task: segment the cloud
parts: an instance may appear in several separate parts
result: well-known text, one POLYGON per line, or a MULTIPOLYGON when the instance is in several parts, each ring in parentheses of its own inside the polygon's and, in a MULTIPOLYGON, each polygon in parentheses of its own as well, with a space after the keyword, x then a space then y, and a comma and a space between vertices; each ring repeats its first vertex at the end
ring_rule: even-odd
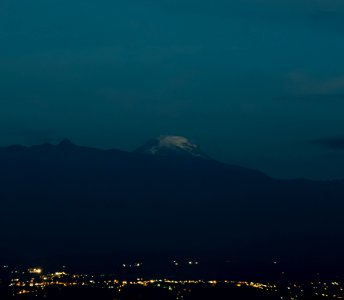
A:
POLYGON ((294 90, 299 94, 308 95, 324 95, 339 94, 344 93, 344 75, 330 78, 320 79, 312 78, 305 73, 301 72, 292 72, 294 73, 289 73, 287 77, 294 90))
POLYGON ((340 105, 344 103, 344 93, 342 94, 327 94, 329 95, 319 94, 300 95, 284 96, 279 98, 281 99, 289 102, 291 101, 299 103, 312 104, 317 104, 321 105, 330 103, 336 105, 340 105))
POLYGON ((329 149, 341 151, 344 151, 344 136, 340 137, 327 138, 314 140, 313 139, 312 144, 313 144, 325 147, 329 149))

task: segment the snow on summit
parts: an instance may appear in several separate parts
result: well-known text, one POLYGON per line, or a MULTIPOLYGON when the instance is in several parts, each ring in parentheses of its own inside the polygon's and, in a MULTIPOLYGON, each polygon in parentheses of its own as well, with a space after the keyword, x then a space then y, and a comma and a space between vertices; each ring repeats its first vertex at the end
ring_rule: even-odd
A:
POLYGON ((198 145, 193 143, 188 139, 182 136, 168 135, 164 135, 157 138, 151 140, 143 146, 136 150, 137 153, 148 154, 152 155, 175 156, 192 156, 202 158, 208 158, 208 156, 202 153, 198 145))
POLYGON ((198 146, 190 142, 187 138, 180 136, 161 136, 159 139, 159 147, 175 147, 186 150, 192 150, 196 148, 198 146))

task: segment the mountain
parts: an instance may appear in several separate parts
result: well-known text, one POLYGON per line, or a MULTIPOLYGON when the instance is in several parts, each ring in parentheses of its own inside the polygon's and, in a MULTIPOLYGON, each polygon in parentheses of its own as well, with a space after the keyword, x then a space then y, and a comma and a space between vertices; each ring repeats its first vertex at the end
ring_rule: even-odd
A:
POLYGON ((209 157, 201 151, 199 146, 193 143, 185 137, 179 136, 168 135, 164 135, 149 141, 144 145, 139 148, 134 152, 138 153, 151 155, 166 156, 185 156, 209 159, 209 157))
MULTIPOLYGON (((0 258, 24 255, 39 255, 59 253, 106 252, 121 250, 163 251, 168 250, 208 250, 221 249, 233 256, 252 257, 295 257, 317 261, 329 259, 339 264, 344 249, 343 236, 344 182, 340 181, 280 180, 271 178, 261 172, 223 163, 196 155, 167 155, 147 155, 145 151, 126 152, 113 149, 105 150, 79 146, 66 140, 57 145, 45 144, 30 147, 14 146, 0 148, 0 199, 1 203, 0 234, 1 241, 0 258)), ((183 151, 190 150, 187 141, 181 140, 183 151)), ((191 147, 191 154, 197 148, 191 147)))

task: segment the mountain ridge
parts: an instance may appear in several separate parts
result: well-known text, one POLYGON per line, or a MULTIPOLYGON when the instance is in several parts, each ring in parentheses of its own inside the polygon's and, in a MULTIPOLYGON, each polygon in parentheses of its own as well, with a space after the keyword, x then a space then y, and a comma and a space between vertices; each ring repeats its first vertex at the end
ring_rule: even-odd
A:
POLYGON ((201 249, 214 248, 248 252, 256 244, 267 252, 283 255, 290 251, 305 253, 308 246, 303 240, 311 240, 319 258, 326 250, 323 241, 328 245, 335 244, 338 253, 344 249, 338 242, 342 239, 344 226, 341 216, 344 206, 344 182, 329 182, 302 180, 281 180, 272 178, 259 171, 248 169, 211 160, 186 156, 154 156, 111 149, 107 150, 79 146, 66 142, 55 145, 45 144, 28 147, 10 147, 0 148, 0 199, 4 213, 0 221, 0 237, 8 250, 8 255, 24 251, 35 253, 46 252, 61 252, 105 249, 173 249, 178 245, 190 249, 201 249), (301 242, 297 251, 290 239, 301 242))

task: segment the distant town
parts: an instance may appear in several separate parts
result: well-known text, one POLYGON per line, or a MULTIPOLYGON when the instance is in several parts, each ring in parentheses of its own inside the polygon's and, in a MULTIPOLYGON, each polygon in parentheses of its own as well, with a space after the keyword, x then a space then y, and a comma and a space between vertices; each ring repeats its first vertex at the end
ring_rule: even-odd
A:
MULTIPOLYGON (((333 278, 333 280, 316 279, 308 280, 283 280, 279 279, 266 281, 254 281, 243 278, 242 280, 206 278, 182 278, 171 275, 158 277, 151 276, 137 277, 144 263, 140 262, 124 263, 119 268, 126 269, 135 269, 135 273, 130 273, 118 275, 107 272, 96 272, 92 273, 71 271, 66 265, 54 270, 46 270, 40 266, 15 266, 5 265, 1 266, 0 291, 0 299, 13 299, 17 300, 42 299, 102 299, 106 300, 155 299, 165 300, 226 299, 286 299, 290 300, 301 299, 344 299, 343 282, 341 278, 333 278)), ((186 261, 181 263, 175 260, 169 263, 177 267, 181 265, 197 266, 201 262, 195 261, 186 261)))

